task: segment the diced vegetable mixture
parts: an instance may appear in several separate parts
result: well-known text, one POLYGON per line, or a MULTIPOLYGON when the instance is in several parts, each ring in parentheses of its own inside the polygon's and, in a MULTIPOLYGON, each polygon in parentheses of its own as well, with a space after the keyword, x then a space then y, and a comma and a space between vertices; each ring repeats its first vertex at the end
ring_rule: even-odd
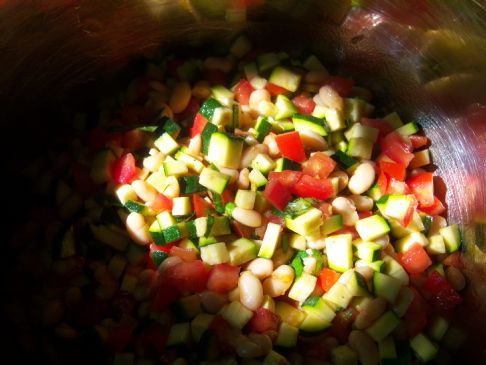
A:
MULTIPOLYGON (((242 35, 233 42, 226 57, 181 59, 173 57, 148 65, 146 75, 133 81, 126 92, 104 103, 95 128, 87 128, 81 116, 75 121, 81 135, 75 143, 67 177, 55 186, 59 218, 48 225, 46 234, 56 255, 48 265, 62 278, 61 293, 44 303, 45 324, 54 326, 56 333, 67 340, 81 335, 81 328, 92 327, 115 365, 170 363, 179 364, 268 364, 403 365, 428 362, 461 342, 461 333, 451 322, 466 282, 461 271, 461 229, 445 220, 446 207, 435 191, 428 140, 414 121, 403 122, 398 113, 383 113, 371 104, 372 94, 347 77, 331 75, 316 56, 291 57, 285 52, 254 52, 248 39, 242 35)), ((49 187, 54 177, 45 175, 38 182, 49 187)))

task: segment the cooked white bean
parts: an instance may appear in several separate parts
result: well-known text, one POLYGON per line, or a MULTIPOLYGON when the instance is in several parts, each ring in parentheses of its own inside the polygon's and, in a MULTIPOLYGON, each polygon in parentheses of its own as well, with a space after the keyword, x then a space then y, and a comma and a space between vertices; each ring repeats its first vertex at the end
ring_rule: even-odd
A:
POLYGON ((317 265, 317 261, 315 257, 310 256, 303 258, 303 265, 304 265, 303 269, 305 273, 312 274, 315 270, 317 265))
POLYGON ((258 110, 258 107, 262 101, 271 101, 271 96, 269 92, 265 89, 260 89, 262 90, 254 90, 250 95, 249 101, 249 105, 252 110, 258 110))
POLYGON ((230 177, 229 182, 229 184, 233 184, 236 183, 239 177, 239 173, 238 170, 229 168, 221 167, 218 166, 219 171, 230 177))
POLYGON ((445 271, 447 279, 451 285, 455 290, 460 291, 464 289, 466 285, 466 281, 464 276, 462 272, 460 270, 453 266, 448 266, 445 271))
POLYGON ((375 174, 374 163, 370 161, 363 161, 356 169, 350 179, 348 185, 349 190, 354 194, 362 194, 370 188, 374 182, 376 173, 375 174))
POLYGON ((247 265, 246 270, 247 270, 253 273, 258 279, 262 280, 267 277, 268 277, 272 274, 273 270, 273 261, 269 259, 263 258, 257 258, 253 260, 247 265))
POLYGON ((257 309, 262 304, 263 300, 263 292, 262 285, 260 281, 254 274, 249 271, 246 271, 241 274, 239 279, 238 286, 240 290, 240 300, 243 305, 252 310, 257 309))
POLYGON ((238 179, 238 187, 239 189, 243 189, 245 190, 249 188, 250 184, 249 176, 249 172, 248 168, 244 168, 240 171, 238 179))
POLYGON ((219 70, 224 72, 225 73, 229 73, 233 67, 234 63, 233 61, 227 58, 217 57, 207 57, 209 58, 205 59, 204 64, 205 68, 211 70, 219 70))
POLYGON ((196 156, 201 152, 202 144, 202 139, 200 134, 197 135, 190 139, 188 147, 188 152, 196 156))
POLYGON ((263 144, 257 144, 247 148, 243 153, 241 159, 239 169, 243 168, 248 167, 252 164, 251 163, 255 158, 258 154, 268 154, 268 146, 267 146, 263 144))
POLYGON ((314 94, 313 100, 316 105, 320 106, 324 106, 324 104, 319 95, 319 94, 318 92, 315 96, 314 94))
POLYGON ((162 273, 168 270, 178 264, 183 262, 181 258, 177 256, 171 256, 167 258, 159 265, 158 270, 161 274, 162 273))
POLYGON ((338 197, 333 200, 332 204, 333 212, 337 214, 341 214, 343 219, 343 224, 347 226, 354 226, 359 219, 359 217, 356 211, 356 207, 355 207, 353 202, 348 199, 344 197, 338 197))
POLYGON ((236 287, 228 293, 228 297, 229 301, 233 302, 234 301, 239 301, 240 297, 240 289, 237 287, 236 287))
POLYGON ((238 355, 242 358, 253 358, 261 356, 261 348, 259 345, 245 337, 245 339, 242 339, 236 343, 236 347, 235 349, 238 355))
POLYGON ((342 111, 344 107, 344 103, 343 99, 334 89, 329 86, 324 86, 320 88, 319 92, 319 96, 324 106, 341 111, 342 111))
POLYGON ((368 327, 377 319, 378 319, 385 310, 387 306, 387 301, 383 298, 375 298, 364 306, 362 311, 357 315, 354 325, 357 329, 364 329, 368 327))
POLYGON ((370 281, 373 276, 374 271, 368 266, 356 266, 356 271, 362 275, 366 281, 370 281))
POLYGON ((321 85, 328 79, 329 75, 329 73, 325 70, 312 70, 305 74, 304 78, 305 82, 313 84, 321 84, 321 85))
POLYGON ((146 224, 144 216, 139 213, 132 212, 128 216, 126 222, 126 228, 129 235, 136 243, 143 245, 148 244, 152 239, 150 234, 148 225, 146 224))
POLYGON ((142 180, 136 180, 131 183, 131 185, 135 191, 139 198, 146 202, 152 201, 155 200, 158 194, 156 190, 150 185, 144 181, 142 180))
POLYGON ((154 172, 158 171, 159 169, 162 165, 164 161, 166 156, 162 153, 160 152, 156 152, 156 153, 145 158, 144 157, 143 164, 144 168, 148 169, 149 171, 154 172))
POLYGON ((294 279, 294 270, 288 265, 280 265, 272 274, 272 275, 263 282, 263 287, 264 293, 272 297, 276 297, 284 294, 288 290, 292 283, 294 279))
POLYGON ((160 116, 161 118, 164 117, 164 116, 172 119, 174 116, 174 114, 170 106, 164 103, 163 103, 159 106, 161 110, 162 110, 160 116))
POLYGON ((276 142, 275 135, 274 133, 270 133, 264 138, 263 143, 264 145, 268 146, 268 152, 270 156, 275 158, 275 157, 279 156, 280 152, 280 151, 276 142))
POLYGON ((390 244, 390 239, 389 235, 384 235, 372 241, 375 243, 383 247, 385 247, 390 244))
POLYGON ((261 226, 262 222, 262 217, 260 213, 256 211, 247 209, 244 209, 239 207, 235 207, 232 213, 232 217, 237 221, 247 226, 256 228, 257 227, 261 226))
POLYGON ((169 101, 169 105, 171 109, 174 113, 179 113, 183 111, 189 103, 191 96, 191 87, 188 82, 184 81, 177 84, 174 88, 170 97, 169 101))
POLYGON ((251 333, 248 337, 251 341, 255 343, 260 347, 261 351, 261 355, 265 355, 269 353, 272 349, 272 341, 268 335, 264 334, 251 333))
POLYGON ((329 176, 329 178, 338 178, 338 190, 340 191, 346 188, 348 184, 349 178, 347 173, 343 171, 338 171, 340 170, 332 172, 329 176))
POLYGON ((205 311, 212 314, 215 314, 219 312, 227 302, 227 299, 225 295, 211 291, 205 291, 200 294, 201 300, 201 304, 205 311))
POLYGON ((377 345, 374 341, 366 332, 357 330, 353 330, 350 334, 348 339, 350 347, 355 350, 358 354, 359 361, 363 365, 378 365, 379 361, 379 354, 377 345))
POLYGON ((306 149, 311 150, 318 151, 327 150, 327 143, 325 139, 321 136, 314 132, 306 129, 299 130, 299 134, 303 144, 306 149))
POLYGON ((368 211, 370 211, 373 207, 374 203, 373 199, 367 196, 357 195, 351 195, 347 197, 354 202, 354 204, 356 208, 359 212, 368 211))
POLYGON ((201 81, 196 82, 192 89, 192 94, 195 98, 204 100, 210 97, 211 93, 211 89, 210 88, 211 86, 209 82, 205 80, 201 80, 201 81))

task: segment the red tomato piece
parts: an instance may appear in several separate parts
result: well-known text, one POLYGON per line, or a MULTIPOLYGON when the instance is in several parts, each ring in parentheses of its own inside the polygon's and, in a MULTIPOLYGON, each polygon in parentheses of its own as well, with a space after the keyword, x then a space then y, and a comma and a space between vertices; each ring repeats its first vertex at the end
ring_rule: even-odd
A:
POLYGON ((413 149, 418 149, 422 147, 427 146, 429 142, 428 138, 426 136, 416 135, 410 135, 409 138, 412 145, 413 149))
POLYGON ((374 128, 379 130, 378 139, 379 140, 381 139, 390 133, 393 132, 393 129, 385 120, 381 119, 361 118, 361 124, 374 128))
POLYGON ((352 324, 356 318, 358 311, 353 308, 348 308, 344 310, 337 313, 336 316, 332 322, 332 326, 328 329, 330 334, 338 339, 340 343, 346 343, 348 339, 349 333, 351 332, 351 328, 352 324))
POLYGON ((420 210, 430 215, 439 215, 443 214, 446 210, 446 209, 442 202, 435 196, 434 197, 434 201, 432 205, 430 206, 420 206, 420 210))
POLYGON ((284 170, 281 172, 275 172, 273 171, 269 173, 269 180, 277 180, 281 182, 285 187, 289 188, 296 184, 302 177, 303 173, 299 171, 288 170, 284 170))
POLYGON ((341 275, 337 272, 331 269, 325 268, 323 268, 319 276, 320 285, 324 291, 328 292, 331 288, 338 280, 341 275))
POLYGON ((334 194, 334 188, 330 179, 316 179, 308 175, 304 175, 292 188, 292 192, 296 195, 300 197, 306 198, 314 198, 322 200, 325 200, 334 194))
POLYGON ((379 164, 380 171, 384 172, 385 174, 388 178, 392 178, 399 181, 403 181, 405 179, 406 173, 406 169, 405 165, 398 163, 384 161, 380 161, 379 164))
POLYGON ((367 218, 373 215, 373 212, 369 211, 365 211, 363 212, 358 212, 358 215, 360 220, 362 219, 367 218))
POLYGON ((296 162, 303 162, 306 158, 303 144, 301 140, 298 132, 294 131, 277 135, 275 139, 280 151, 282 156, 296 162))
POLYGON ((418 201, 420 208, 433 206, 434 202, 434 195, 433 174, 429 172, 425 172, 413 176, 407 180, 407 184, 410 188, 413 193, 416 197, 418 201))
POLYGON ((386 192, 388 194, 399 194, 401 195, 410 193, 410 190, 406 183, 402 181, 399 181, 395 179, 392 178, 388 180, 388 184, 386 192))
POLYGON ((237 101, 242 105, 249 105, 249 99, 251 94, 254 90, 254 89, 250 83, 250 82, 245 79, 241 79, 235 88, 235 96, 237 101))
POLYGON ((251 332, 262 333, 269 331, 277 331, 279 322, 279 316, 273 312, 265 308, 257 308, 254 312, 253 316, 249 322, 248 327, 251 332))
POLYGON ((329 86, 335 90, 342 97, 344 97, 348 95, 351 91, 354 85, 354 80, 337 76, 329 76, 323 85, 325 85, 329 86))
POLYGON ((462 253, 458 251, 456 252, 451 254, 446 257, 442 262, 444 265, 449 266, 453 266, 459 269, 464 269, 465 265, 463 261, 462 260, 462 253))
POLYGON ((150 253, 154 252, 155 251, 163 251, 167 253, 170 253, 170 251, 178 242, 177 240, 176 242, 172 242, 164 246, 160 246, 155 244, 155 243, 150 244, 150 253))
POLYGON ((235 196, 232 190, 230 189, 225 189, 222 194, 221 196, 222 200, 223 203, 225 204, 229 202, 234 202, 235 198, 235 196))
POLYGON ((176 256, 180 257, 183 261, 187 262, 191 262, 196 260, 197 256, 197 252, 195 250, 191 249, 182 248, 174 245, 170 250, 170 255, 172 256, 176 256))
POLYGON ((407 334, 409 338, 415 337, 418 334, 424 329, 427 323, 427 316, 423 300, 418 292, 414 291, 415 295, 413 300, 408 309, 404 317, 404 321, 407 334))
POLYGON ((410 162, 414 157, 413 153, 411 153, 412 149, 411 145, 400 134, 394 131, 395 132, 388 133, 379 143, 383 154, 387 156, 392 160, 403 165, 408 166, 410 162))
POLYGON ((179 299, 180 295, 178 290, 172 285, 168 283, 163 283, 156 288, 155 294, 152 298, 151 303, 151 310, 157 312, 162 312, 168 309, 170 305, 174 302, 179 299))
POLYGON ((146 204, 149 205, 151 209, 155 210, 156 212, 171 211, 173 206, 173 204, 172 199, 171 199, 163 194, 158 194, 160 195, 157 195, 156 199, 151 202, 146 204))
POLYGON ((198 218, 207 216, 210 211, 212 207, 210 203, 208 202, 203 198, 197 194, 193 194, 193 205, 195 213, 198 218))
POLYGON ((336 166, 336 162, 329 156, 322 152, 317 152, 309 158, 303 165, 303 173, 310 176, 321 179, 326 179, 333 170, 336 166))
POLYGON ((408 273, 413 274, 418 274, 424 272, 432 263, 432 261, 427 253, 423 247, 419 244, 415 244, 406 251, 402 253, 398 253, 397 257, 401 263, 408 273))
POLYGON ((284 88, 269 82, 267 82, 266 86, 265 84, 265 89, 269 92, 271 96, 275 96, 288 93, 288 90, 284 88))
POLYGON ((122 147, 132 150, 136 150, 142 147, 144 143, 145 139, 145 133, 142 131, 138 129, 134 129, 124 133, 122 143, 122 147))
POLYGON ((181 292, 202 292, 206 287, 206 285, 208 274, 202 261, 198 260, 191 262, 183 262, 176 265, 168 272, 168 278, 174 287, 178 289, 181 292))
POLYGON ((184 110, 176 115, 176 119, 179 121, 183 121, 187 119, 191 119, 194 118, 200 108, 200 104, 198 100, 194 98, 191 98, 188 104, 184 110))
POLYGON ((311 114, 314 110, 316 105, 314 101, 312 99, 305 95, 302 94, 297 96, 292 99, 293 104, 295 105, 299 113, 304 114, 311 114))
POLYGON ((238 284, 240 268, 238 266, 234 266, 227 264, 217 264, 212 267, 209 273, 207 284, 207 289, 221 293, 225 293, 235 288, 238 284))
POLYGON ((131 327, 123 326, 114 326, 110 331, 108 337, 106 341, 106 346, 111 350, 115 352, 121 352, 128 344, 132 336, 133 329, 131 327))
POLYGON ((283 184, 280 180, 274 179, 268 182, 265 188, 264 194, 266 199, 279 210, 284 210, 286 206, 291 199, 291 194, 290 189, 283 184))
POLYGON ((135 160, 134 156, 130 153, 129 153, 122 156, 113 164, 112 169, 112 176, 114 180, 118 183, 123 184, 131 183, 135 178, 137 174, 137 168, 136 170, 135 160))
POLYGON ((462 298, 456 290, 454 290, 447 280, 440 274, 436 271, 433 271, 427 278, 421 287, 432 295, 430 302, 433 308, 442 315, 447 318, 450 318, 456 306, 462 303, 462 298))
POLYGON ((353 240, 356 239, 360 238, 359 234, 357 232, 355 227, 354 226, 352 227, 344 227, 334 232, 333 231, 333 235, 347 234, 351 234, 353 240))
POLYGON ((244 225, 234 220, 231 220, 231 222, 233 229, 238 236, 241 237, 250 238, 253 234, 254 229, 250 227, 244 225))
POLYGON ((191 138, 196 136, 197 135, 201 134, 208 121, 202 114, 198 113, 197 113, 194 119, 193 127, 191 129, 191 138))
POLYGON ((388 179, 384 172, 382 171, 381 171, 378 177, 377 183, 380 190, 382 194, 386 194, 387 193, 388 185, 388 179))

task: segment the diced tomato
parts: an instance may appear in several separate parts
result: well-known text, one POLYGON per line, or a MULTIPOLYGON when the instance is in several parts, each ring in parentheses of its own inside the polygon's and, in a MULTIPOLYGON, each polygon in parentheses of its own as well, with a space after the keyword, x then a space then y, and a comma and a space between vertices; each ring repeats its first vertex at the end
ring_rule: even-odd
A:
POLYGON ((206 287, 206 285, 208 274, 204 265, 202 261, 198 260, 189 263, 185 262, 180 263, 171 268, 168 274, 168 278, 175 287, 181 292, 199 292, 203 291, 206 287))
POLYGON ((367 218, 373 215, 373 212, 371 211, 364 211, 362 212, 358 212, 358 216, 360 220, 363 219, 367 218))
POLYGON ((283 185, 283 183, 276 179, 273 179, 268 182, 265 188, 264 194, 266 199, 275 207, 280 210, 284 210, 288 203, 291 199, 291 193, 289 188, 283 185))
POLYGON ((304 114, 311 114, 314 110, 316 105, 314 101, 310 98, 307 96, 303 94, 297 96, 292 99, 293 104, 295 105, 299 113, 304 114))
POLYGON ((384 172, 381 171, 378 177, 377 183, 380 190, 382 194, 386 194, 387 193, 388 183, 388 179, 384 172))
POLYGON ((180 257, 183 261, 187 262, 191 262, 197 259, 197 253, 194 249, 190 249, 182 248, 177 246, 173 246, 170 250, 170 255, 172 256, 176 256, 180 257))
POLYGON ((172 210, 173 204, 172 199, 171 199, 163 194, 158 194, 156 198, 149 204, 147 203, 148 206, 152 209, 157 212, 170 211, 172 210))
POLYGON ((336 166, 336 162, 330 157, 326 154, 322 152, 317 152, 311 156, 303 165, 303 173, 310 176, 321 179, 327 178, 332 171, 333 171, 336 166))
POLYGON ((337 76, 329 76, 323 85, 325 85, 329 86, 335 90, 342 97, 344 97, 348 95, 351 91, 354 85, 354 80, 337 76))
POLYGON ((227 78, 227 74, 222 71, 223 70, 216 69, 213 69, 209 70, 205 70, 204 75, 204 79, 209 81, 212 84, 221 85, 225 85, 226 83, 227 78))
POLYGON ((330 290, 332 286, 336 283, 341 275, 337 272, 331 269, 325 268, 323 268, 319 276, 319 281, 322 288, 326 292, 330 290))
POLYGON ((269 331, 277 331, 279 322, 279 316, 273 312, 265 308, 257 308, 254 312, 252 317, 248 324, 248 327, 251 332, 262 333, 269 331))
POLYGON ((379 130, 378 139, 379 140, 380 140, 390 133, 393 132, 393 128, 384 120, 383 119, 379 119, 361 118, 361 124, 374 128, 379 130))
POLYGON ((128 344, 132 336, 133 328, 126 326, 114 326, 110 331, 108 337, 106 341, 106 345, 111 351, 118 352, 122 352, 123 350, 128 344))
POLYGON ((138 129, 134 129, 124 133, 122 143, 122 147, 123 147, 130 150, 136 150, 142 147, 144 143, 145 137, 145 133, 142 131, 138 129))
POLYGON ((397 255, 402 265, 408 273, 413 274, 418 274, 424 272, 432 263, 432 261, 427 253, 423 247, 419 244, 415 244, 404 252, 397 255))
POLYGON ((334 188, 330 179, 317 179, 307 175, 304 175, 292 188, 292 192, 296 195, 300 197, 307 198, 314 198, 322 200, 325 200, 330 197, 334 194, 334 188))
POLYGON ((173 283, 166 283, 164 282, 156 288, 155 294, 152 298, 151 303, 151 310, 157 312, 162 312, 168 309, 170 305, 174 302, 179 299, 180 295, 179 291, 174 287, 173 283))
POLYGON ((239 237, 250 238, 253 234, 254 229, 250 227, 244 225, 234 220, 231 220, 231 224, 235 232, 239 237))
POLYGON ((285 221, 283 217, 277 216, 273 214, 269 214, 267 218, 267 223, 272 223, 277 224, 283 227, 285 227, 285 221))
POLYGON ((273 172, 275 171, 270 172, 268 176, 269 180, 277 180, 281 182, 285 187, 290 188, 296 184, 302 177, 303 173, 299 171, 288 170, 284 170, 280 172, 273 172))
POLYGON ((248 105, 250 96, 254 89, 250 83, 250 82, 245 79, 241 79, 235 88, 235 95, 236 99, 240 104, 241 105, 248 105))
POLYGON ((458 251, 456 252, 451 254, 446 257, 442 262, 443 264, 447 266, 451 266, 455 267, 459 269, 464 269, 465 265, 463 261, 462 260, 462 253, 458 251))
POLYGON ((227 264, 217 264, 212 267, 209 273, 207 284, 207 289, 221 293, 225 293, 235 288, 238 284, 240 268, 238 266, 234 266, 227 264))
POLYGON ((198 217, 203 217, 207 216, 209 212, 210 212, 212 207, 210 203, 208 202, 198 194, 193 194, 193 207, 197 218, 198 217))
POLYGON ((356 309, 352 308, 348 308, 344 310, 337 313, 332 323, 332 325, 329 329, 330 334, 338 339, 340 343, 346 343, 348 339, 349 334, 351 331, 351 327, 358 313, 356 309))
POLYGON ((456 306, 462 303, 462 298, 446 279, 441 274, 434 270, 429 275, 422 285, 422 288, 431 295, 430 303, 435 310, 447 318, 449 318, 456 306))
POLYGON ((350 227, 344 227, 334 232, 333 231, 333 235, 350 234, 352 235, 352 240, 357 239, 360 237, 354 226, 350 227))
POLYGON ((131 183, 135 178, 137 174, 137 168, 136 170, 135 160, 134 156, 130 153, 129 153, 122 156, 113 164, 112 169, 112 176, 114 180, 118 183, 122 184, 131 183))
POLYGON ((405 165, 398 163, 382 161, 380 161, 379 164, 380 171, 385 173, 385 174, 388 178, 392 178, 399 181, 403 181, 405 179, 406 173, 406 169, 405 165))
POLYGON ((322 211, 324 220, 328 218, 332 215, 332 205, 328 203, 324 202, 321 202, 323 203, 319 205, 319 209, 322 211))
POLYGON ((435 196, 434 197, 434 201, 432 205, 430 206, 420 206, 420 210, 430 215, 439 215, 443 214, 446 210, 446 209, 442 202, 435 196))
POLYGON ((277 135, 275 139, 280 151, 282 156, 296 162, 303 162, 306 158, 303 144, 301 140, 298 132, 294 131, 277 135))
POLYGON ((229 202, 234 202, 235 198, 235 196, 232 190, 230 189, 225 189, 222 194, 221 196, 222 200, 223 203, 225 204, 229 202))
POLYGON ((194 119, 193 127, 191 129, 191 138, 196 136, 197 135, 201 134, 208 121, 202 114, 198 113, 197 113, 194 119))
POLYGON ((402 195, 411 193, 410 192, 410 190, 406 183, 402 181, 399 181, 393 178, 392 178, 388 180, 388 184, 386 192, 388 194, 397 194, 402 195))
POLYGON ((410 188, 413 193, 416 197, 418 201, 420 208, 433 206, 434 202, 434 195, 433 174, 429 172, 425 172, 413 176, 407 180, 407 184, 410 188))
POLYGON ((424 306, 424 302, 419 293, 414 290, 415 295, 413 300, 408 309, 404 317, 404 322, 407 334, 409 338, 415 337, 418 334, 424 329, 427 323, 427 316, 426 311, 424 306))
POLYGON ((184 110, 175 116, 178 121, 183 121, 187 119, 191 119, 194 118, 200 108, 200 104, 198 100, 194 98, 191 98, 188 104, 184 110))
POLYGON ((411 146, 407 142, 400 134, 394 131, 386 135, 379 143, 383 154, 384 154, 394 161, 403 165, 408 166, 410 162, 414 157, 411 146))
POLYGON ((171 249, 180 241, 175 241, 177 242, 172 242, 163 246, 157 245, 154 243, 150 244, 150 253, 152 253, 154 251, 163 251, 167 253, 170 253, 171 249))
POLYGON ((269 92, 271 96, 275 96, 288 93, 288 90, 284 88, 269 82, 267 82, 265 86, 265 89, 269 92))
POLYGON ((419 135, 410 135, 409 138, 412 145, 413 149, 418 149, 420 148, 428 145, 429 141, 427 137, 419 135))

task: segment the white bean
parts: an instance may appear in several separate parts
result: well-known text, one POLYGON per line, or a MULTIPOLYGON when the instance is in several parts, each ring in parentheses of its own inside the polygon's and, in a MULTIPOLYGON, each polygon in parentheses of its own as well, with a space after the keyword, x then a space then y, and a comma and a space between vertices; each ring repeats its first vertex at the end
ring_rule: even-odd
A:
POLYGON ((329 86, 324 86, 320 88, 319 92, 319 96, 324 106, 341 111, 342 111, 344 107, 344 103, 343 99, 334 89, 329 86))
POLYGON ((271 96, 269 92, 265 89, 260 89, 262 90, 254 90, 250 95, 249 101, 249 105, 251 109, 256 110, 258 109, 258 107, 262 101, 271 101, 271 96))
POLYGON ((343 224, 347 226, 354 226, 359 219, 359 217, 356 211, 356 207, 355 207, 353 202, 346 198, 342 197, 338 197, 333 200, 332 204, 333 212, 342 215, 343 220, 343 224))
POLYGON ((148 225, 146 224, 144 216, 139 213, 132 212, 128 216, 126 222, 126 228, 129 235, 136 243, 143 245, 148 244, 152 239, 150 234, 148 225))
POLYGON ((356 208, 359 212, 369 211, 373 208, 374 202, 372 198, 366 196, 358 195, 352 195, 348 196, 348 199, 352 200, 356 208))
POLYGON ((366 281, 370 281, 373 276, 374 271, 368 266, 360 266, 356 265, 356 271, 363 276, 366 281))
POLYGON ((221 167, 218 166, 219 171, 230 177, 229 182, 229 184, 233 184, 236 183, 239 177, 239 173, 238 170, 229 168, 221 167))
POLYGON ((358 354, 359 361, 363 365, 378 365, 379 361, 379 354, 377 345, 371 337, 367 333, 363 331, 353 330, 350 334, 348 339, 350 347, 355 350, 358 354))
POLYGON ((460 270, 455 267, 451 266, 448 266, 445 271, 447 279, 451 285, 455 290, 460 291, 464 289, 466 285, 466 280, 463 274, 460 270))
POLYGON ((247 226, 256 228, 257 227, 261 226, 262 222, 262 217, 260 213, 254 210, 244 209, 239 207, 235 207, 232 213, 232 217, 237 221, 247 226))
POLYGON ((263 301, 263 292, 262 285, 260 281, 254 274, 249 271, 246 271, 241 274, 239 279, 238 286, 240 290, 240 300, 243 305, 252 310, 256 310, 259 306, 260 307, 263 301))
POLYGON ((374 182, 376 173, 375 174, 374 164, 370 161, 363 161, 356 169, 351 177, 349 181, 348 187, 350 191, 354 194, 361 194, 368 190, 374 182))
POLYGON ((263 144, 268 146, 269 155, 274 158, 280 155, 280 151, 276 142, 275 135, 274 133, 270 133, 263 139, 263 144))
POLYGON ((390 239, 389 235, 384 235, 372 241, 375 243, 383 247, 385 247, 390 244, 390 239))
POLYGON ((258 279, 262 280, 267 277, 268 277, 272 274, 273 270, 273 261, 269 259, 263 258, 257 258, 253 260, 247 265, 246 270, 247 270, 253 273, 258 279))
POLYGON ((249 172, 248 168, 244 168, 240 171, 238 179, 238 188, 241 189, 247 190, 249 188, 250 184, 249 176, 249 172))
POLYGON ((256 145, 249 147, 243 152, 239 168, 245 168, 250 166, 252 161, 253 161, 258 154, 268 154, 268 146, 267 146, 263 144, 256 144, 256 145))
POLYGON ((201 152, 202 144, 202 139, 200 134, 197 135, 190 139, 188 147, 188 152, 189 152, 193 155, 197 156, 201 152))
POLYGON ((239 301, 240 297, 240 289, 237 287, 236 287, 228 293, 228 297, 229 301, 239 301))
POLYGON ((318 151, 327 150, 328 146, 326 141, 323 137, 312 131, 305 129, 303 129, 299 131, 299 133, 300 137, 303 144, 306 149, 311 150, 318 151))
POLYGON ((263 287, 264 293, 272 297, 276 297, 284 294, 288 290, 292 283, 294 279, 294 270, 288 265, 280 265, 272 274, 272 275, 263 282, 263 287))
POLYGON ((191 87, 188 82, 184 81, 177 84, 174 88, 170 97, 169 102, 170 107, 174 113, 180 113, 186 108, 189 103, 191 96, 191 87))
POLYGON ((354 325, 357 329, 364 329, 368 327, 377 319, 378 319, 385 310, 387 306, 387 301, 383 298, 375 298, 364 306, 362 311, 357 315, 354 325))
POLYGON ((201 81, 196 82, 192 89, 192 94, 195 98, 204 100, 208 98, 211 94, 211 90, 210 88, 211 86, 209 82, 205 80, 201 80, 201 81))
POLYGON ((201 300, 201 304, 204 310, 209 313, 214 314, 218 313, 221 309, 227 302, 227 299, 225 295, 211 291, 205 291, 200 294, 201 300))
POLYGON ((152 201, 155 200, 158 194, 156 190, 151 186, 144 181, 142 180, 136 180, 131 183, 131 185, 135 191, 139 198, 146 202, 152 201))
POLYGON ((311 256, 310 256, 303 258, 304 269, 303 267, 303 269, 305 273, 311 274, 315 271, 317 264, 316 258, 311 256))
POLYGON ((338 178, 338 190, 340 191, 346 188, 348 184, 349 178, 346 172, 342 171, 333 171, 329 176, 330 179, 334 178, 338 178))

